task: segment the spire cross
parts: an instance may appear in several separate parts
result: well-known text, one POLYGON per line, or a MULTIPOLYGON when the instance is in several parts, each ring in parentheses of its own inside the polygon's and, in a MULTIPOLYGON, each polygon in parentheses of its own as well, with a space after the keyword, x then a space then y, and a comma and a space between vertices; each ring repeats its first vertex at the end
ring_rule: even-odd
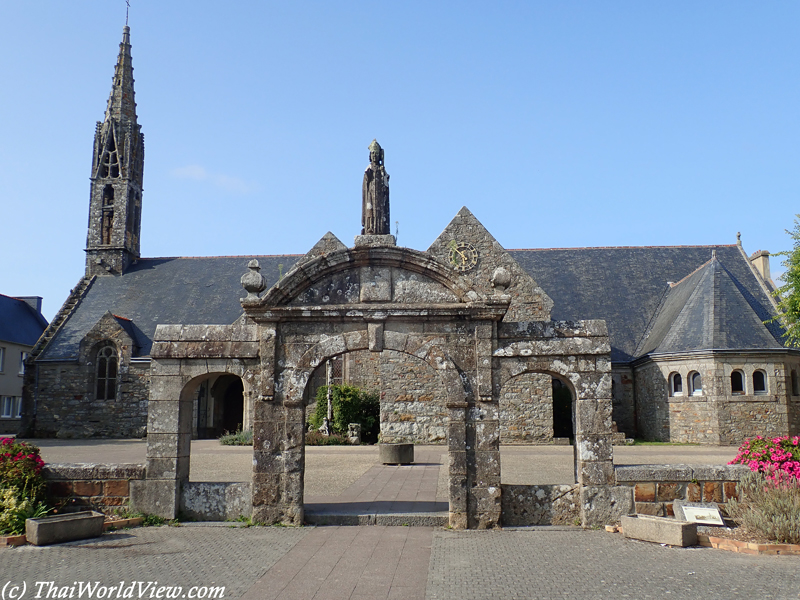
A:
POLYGON ((130 1, 128 0, 126 0, 126 27, 128 24, 128 16, 130 5, 130 1))

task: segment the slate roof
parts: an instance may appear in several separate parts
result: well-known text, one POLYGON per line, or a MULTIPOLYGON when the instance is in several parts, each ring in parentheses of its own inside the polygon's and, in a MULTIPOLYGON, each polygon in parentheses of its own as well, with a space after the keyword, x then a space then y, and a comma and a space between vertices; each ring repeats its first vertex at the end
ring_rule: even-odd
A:
MULTIPOLYGON (((613 362, 628 362, 645 353, 636 351, 646 332, 655 328, 651 325, 662 303, 670 292, 668 282, 679 282, 710 260, 713 249, 732 284, 722 286, 723 300, 732 298, 736 289, 754 315, 742 321, 738 318, 747 311, 738 298, 733 302, 738 308, 735 312, 718 313, 718 329, 740 330, 748 327, 749 333, 741 331, 732 335, 719 348, 763 348, 768 343, 773 347, 782 347, 780 326, 773 324, 765 327, 762 323, 774 314, 770 300, 758 282, 738 245, 714 246, 632 247, 514 250, 508 251, 554 300, 553 320, 605 319, 608 326, 612 349, 611 357, 613 362), (756 330, 768 331, 767 338, 756 330)), ((683 323, 687 332, 704 321, 690 321, 689 316, 698 317, 698 312, 686 313, 683 323)), ((674 291, 674 305, 686 287, 674 291)), ((679 348, 677 341, 663 348, 679 348)), ((703 298, 710 302, 712 297, 707 295, 703 298)), ((665 306, 666 313, 673 309, 665 306)))
POLYGON ((18 299, 0 294, 0 341, 27 346, 34 346, 47 325, 45 318, 26 302, 18 299))
POLYGON ((670 289, 659 309, 650 332, 637 350, 637 354, 683 352, 703 349, 734 348, 763 349, 781 347, 780 343, 763 324, 746 297, 747 292, 718 259, 714 258, 670 289))
POLYGON ((77 360, 80 341, 108 310, 117 317, 131 320, 124 328, 135 340, 140 357, 149 355, 156 324, 231 324, 243 313, 238 300, 246 295, 240 284, 240 278, 247 270, 247 263, 255 257, 261 265, 261 272, 270 287, 279 279, 280 263, 284 274, 299 259, 300 255, 185 258, 154 258, 140 259, 121 276, 105 276, 96 278, 72 314, 40 355, 39 360, 77 360))
MULTIPOLYGON (((508 251, 554 301, 553 320, 606 319, 609 328, 613 362, 627 362, 650 351, 669 352, 703 348, 782 348, 780 326, 761 324, 773 314, 772 305, 737 245, 715 246, 637 247, 512 250, 508 251), (712 252, 716 250, 717 266, 708 267, 712 252), (718 305, 715 311, 706 311, 713 299, 718 305), (668 282, 682 282, 670 289, 668 282)), ((258 258, 269 287, 302 256, 298 255, 223 257, 141 259, 122 276, 96 278, 76 309, 43 352, 39 359, 68 360, 77 358, 80 339, 107 312, 132 321, 125 328, 132 333, 141 356, 148 356, 156 324, 230 324, 242 314, 239 299, 245 296, 239 281, 250 259, 258 258)))

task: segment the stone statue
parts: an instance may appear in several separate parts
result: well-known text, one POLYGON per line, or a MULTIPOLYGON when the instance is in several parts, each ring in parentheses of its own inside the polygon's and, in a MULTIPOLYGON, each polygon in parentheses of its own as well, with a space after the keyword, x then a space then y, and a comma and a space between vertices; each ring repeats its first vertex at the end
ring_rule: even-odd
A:
POLYGON ((369 146, 370 156, 370 164, 365 171, 362 189, 362 235, 390 235, 389 185, 389 177, 384 166, 384 151, 375 139, 369 146))

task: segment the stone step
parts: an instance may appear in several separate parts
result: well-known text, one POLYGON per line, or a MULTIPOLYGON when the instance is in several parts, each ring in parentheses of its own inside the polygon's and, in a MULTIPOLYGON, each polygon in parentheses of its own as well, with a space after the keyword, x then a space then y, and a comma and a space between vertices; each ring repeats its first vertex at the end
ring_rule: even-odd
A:
POLYGON ((370 525, 387 526, 429 526, 440 527, 447 526, 449 522, 449 516, 447 512, 384 513, 330 512, 313 512, 305 511, 304 520, 308 525, 333 526, 366 526, 370 525))

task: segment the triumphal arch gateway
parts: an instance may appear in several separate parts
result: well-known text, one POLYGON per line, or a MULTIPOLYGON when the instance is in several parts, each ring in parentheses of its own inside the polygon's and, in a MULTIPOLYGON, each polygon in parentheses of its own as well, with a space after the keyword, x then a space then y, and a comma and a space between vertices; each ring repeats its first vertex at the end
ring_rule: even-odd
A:
POLYGON ((249 295, 241 300, 244 315, 231 325, 159 324, 153 340, 148 417, 146 481, 132 482, 132 503, 143 511, 173 518, 181 508, 182 489, 188 482, 193 403, 199 383, 215 373, 240 376, 244 387, 245 422, 254 432, 252 483, 242 500, 255 522, 301 525, 304 519, 304 477, 307 386, 315 369, 330 359, 350 352, 395 353, 436 379, 439 426, 445 431, 449 458, 449 522, 454 528, 487 528, 501 525, 500 400, 505 390, 518 385, 533 373, 559 378, 572 391, 576 482, 580 488, 583 524, 594 523, 592 498, 604 497, 614 484, 610 346, 605 321, 551 321, 552 300, 464 207, 426 252, 399 247, 390 233, 388 180, 380 146, 373 141, 362 193, 362 231, 349 248, 329 232, 268 291, 254 259, 241 280, 249 295))

